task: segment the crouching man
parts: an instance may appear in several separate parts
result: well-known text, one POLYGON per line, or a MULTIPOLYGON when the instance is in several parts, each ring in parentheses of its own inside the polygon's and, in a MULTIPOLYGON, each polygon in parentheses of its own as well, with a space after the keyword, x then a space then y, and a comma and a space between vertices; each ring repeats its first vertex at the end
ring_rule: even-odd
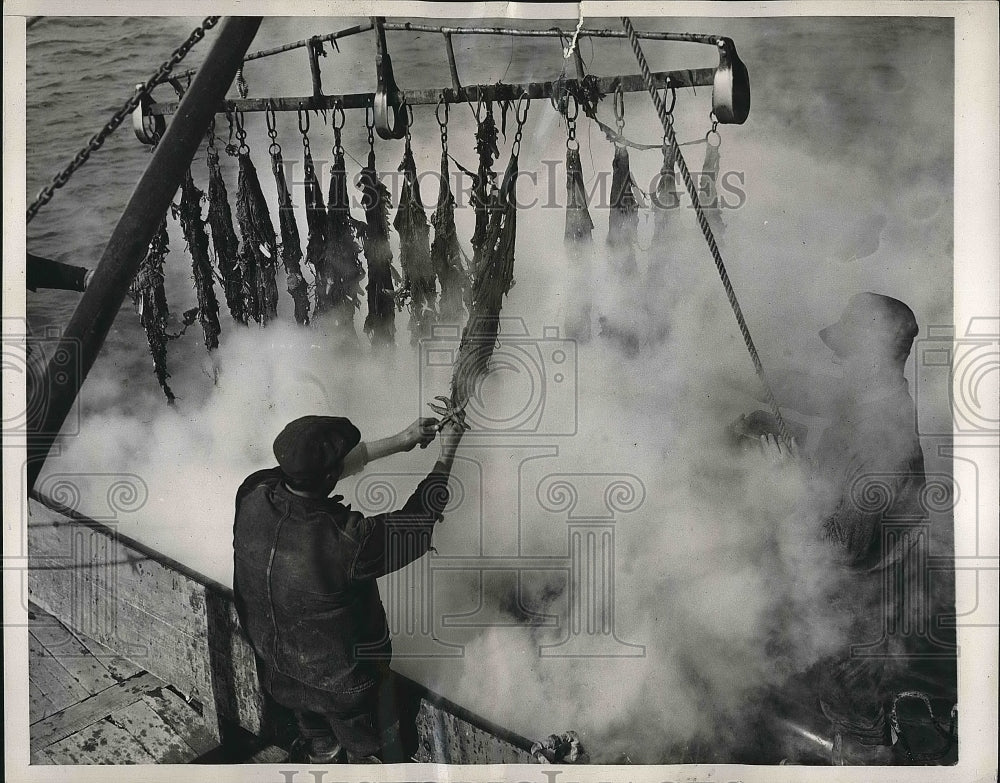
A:
POLYGON ((234 589, 238 614, 257 656, 261 684, 276 702, 294 711, 301 735, 292 759, 315 764, 340 760, 343 748, 350 762, 406 762, 400 743, 390 670, 391 642, 376 579, 411 563, 429 550, 434 526, 449 500, 448 479, 465 424, 460 415, 441 424, 434 419, 421 419, 395 437, 364 444, 357 428, 345 417, 307 416, 288 423, 272 445, 279 466, 249 475, 237 492, 234 531, 234 589), (440 426, 441 456, 401 509, 367 518, 344 504, 342 496, 328 497, 341 477, 360 470, 367 461, 430 443, 440 426))

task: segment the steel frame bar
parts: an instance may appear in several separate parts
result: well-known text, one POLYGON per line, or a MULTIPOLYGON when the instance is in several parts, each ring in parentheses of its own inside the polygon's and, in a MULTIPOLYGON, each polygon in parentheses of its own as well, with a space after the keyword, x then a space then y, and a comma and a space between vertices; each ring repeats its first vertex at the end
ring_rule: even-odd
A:
MULTIPOLYGON (((404 92, 408 105, 435 105, 443 99, 445 103, 458 103, 486 101, 515 100, 524 94, 533 99, 551 97, 557 81, 512 84, 472 85, 457 88, 425 89, 404 92)), ((344 109, 363 109, 373 105, 374 93, 367 92, 336 95, 236 99, 223 101, 217 112, 239 111, 243 112, 317 110, 330 110, 339 104, 344 109)), ((678 88, 712 86, 716 71, 715 67, 657 72, 653 74, 654 84, 659 88, 669 87, 678 88)), ((620 84, 623 92, 640 92, 646 89, 641 75, 633 75, 596 78, 597 86, 602 94, 610 94, 620 84)), ((146 112, 152 115, 172 115, 178 110, 179 102, 151 103, 146 112)), ((580 83, 580 79, 566 79, 561 83, 565 86, 573 86, 580 83)))
MULTIPOLYGON (((540 30, 502 27, 468 27, 442 26, 386 21, 383 26, 386 31, 403 32, 422 32, 439 33, 447 37, 454 35, 511 35, 525 37, 551 37, 570 38, 570 33, 554 27, 540 30)), ((375 28, 371 22, 366 22, 331 33, 312 37, 248 54, 243 62, 264 58, 296 49, 333 41, 369 31, 375 28)), ((637 31, 640 39, 694 43, 717 46, 723 42, 723 37, 718 35, 690 33, 677 33, 654 31, 637 31)), ((577 38, 627 38, 623 30, 601 29, 581 29, 577 38)), ((177 75, 182 78, 195 74, 197 69, 190 69, 177 75)))

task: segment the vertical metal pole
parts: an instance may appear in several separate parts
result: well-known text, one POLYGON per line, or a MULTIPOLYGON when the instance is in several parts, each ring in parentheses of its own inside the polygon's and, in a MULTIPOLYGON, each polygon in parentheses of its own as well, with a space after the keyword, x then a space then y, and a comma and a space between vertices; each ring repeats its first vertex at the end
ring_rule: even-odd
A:
POLYGON ((318 97, 322 95, 322 90, 321 73, 318 58, 318 47, 322 45, 322 42, 315 38, 310 40, 307 49, 309 57, 309 63, 314 97, 318 97))
POLYGON ((573 54, 577 75, 580 80, 584 79, 586 74, 581 54, 579 50, 580 46, 580 40, 578 37, 577 44, 574 48, 573 54))
POLYGON ((444 33, 446 49, 453 88, 457 91, 461 89, 461 84, 459 78, 453 45, 452 36, 450 33, 444 33))
POLYGON ((228 17, 220 24, 218 35, 137 185, 109 240, 88 288, 80 300, 53 356, 79 356, 79 372, 59 373, 51 360, 46 367, 40 391, 48 397, 29 423, 27 483, 30 492, 61 427, 70 411, 114 321, 152 238, 204 137, 208 127, 224 98, 261 23, 261 17, 228 17))

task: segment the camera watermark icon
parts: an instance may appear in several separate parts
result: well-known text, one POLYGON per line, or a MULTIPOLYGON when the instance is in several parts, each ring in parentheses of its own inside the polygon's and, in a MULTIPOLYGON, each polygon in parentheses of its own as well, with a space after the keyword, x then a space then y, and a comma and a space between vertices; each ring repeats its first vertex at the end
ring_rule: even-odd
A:
POLYGON ((137 512, 145 506, 149 498, 148 484, 137 474, 110 473, 55 472, 44 475, 36 484, 35 493, 57 505, 78 513, 83 513, 82 504, 86 492, 86 499, 91 505, 86 511, 87 517, 93 521, 108 524, 119 521, 120 515, 137 512), (98 510, 95 503, 102 497, 106 508, 98 510))
MULTIPOLYGON (((480 379, 466 409, 467 422, 473 427, 468 435, 538 435, 555 436, 576 434, 578 423, 578 390, 577 345, 574 339, 560 337, 558 327, 545 326, 538 337, 530 335, 523 319, 516 317, 501 317, 497 340, 474 342, 466 349, 473 351, 492 351, 488 374, 480 379)), ((421 410, 449 388, 463 332, 458 326, 438 324, 432 327, 431 337, 419 340, 419 369, 421 410)))
POLYGON ((18 318, 4 318, 2 352, 2 372, 23 375, 25 384, 25 405, 4 406, 2 424, 4 435, 27 434, 37 436, 78 435, 80 430, 79 400, 75 401, 60 429, 55 432, 40 431, 47 414, 50 399, 65 387, 76 387, 79 381, 82 362, 80 344, 75 340, 64 341, 58 328, 48 327, 40 334, 30 334, 25 320, 18 318))
MULTIPOLYGON (((645 501, 645 487, 637 477, 626 474, 550 473, 540 479, 530 499, 543 515, 554 515, 563 520, 566 532, 561 551, 501 554, 497 555, 440 553, 430 547, 430 531, 424 526, 396 526, 383 543, 387 574, 382 592, 389 636, 355 652, 360 657, 383 656, 390 637, 400 635, 407 639, 393 654, 397 658, 462 657, 465 647, 443 638, 449 628, 550 627, 559 630, 558 638, 537 645, 539 657, 604 658, 644 657, 646 646, 622 640, 615 622, 616 522, 619 515, 636 511, 645 501), (450 614, 435 598, 435 578, 459 573, 479 579, 479 607, 471 613, 450 614), (529 575, 556 574, 563 587, 552 591, 542 609, 558 611, 552 615, 530 610, 511 620, 512 608, 525 606, 522 588, 529 575), (487 598, 486 581, 493 585, 487 598), (496 590, 497 585, 507 586, 508 590, 496 590)), ((358 510, 367 515, 382 514, 407 506, 394 488, 401 480, 412 485, 418 476, 407 474, 375 474, 359 482, 354 495, 358 510)), ((479 499, 454 480, 445 514, 474 514, 479 499)))
POLYGON ((846 589, 871 587, 867 600, 859 595, 856 611, 872 613, 872 617, 860 618, 863 622, 876 621, 880 626, 872 632, 880 637, 851 646, 851 656, 859 658, 925 659, 951 659, 958 655, 958 647, 947 631, 954 616, 954 607, 934 599, 936 575, 939 581, 955 569, 954 556, 933 554, 931 530, 933 518, 944 516, 950 519, 961 495, 958 485, 948 473, 897 472, 865 473, 855 478, 848 491, 849 516, 845 522, 855 528, 847 530, 835 524, 841 541, 859 540, 872 525, 879 544, 880 562, 865 573, 851 573, 844 577, 857 585, 846 585, 846 589))
POLYGON ((948 419, 918 418, 918 433, 923 436, 978 435, 997 435, 1000 431, 1000 414, 997 409, 998 389, 1000 385, 1000 318, 977 317, 970 320, 963 336, 956 338, 953 326, 929 326, 927 336, 915 342, 915 373, 914 396, 919 411, 921 398, 936 399, 946 388, 953 415, 948 419))

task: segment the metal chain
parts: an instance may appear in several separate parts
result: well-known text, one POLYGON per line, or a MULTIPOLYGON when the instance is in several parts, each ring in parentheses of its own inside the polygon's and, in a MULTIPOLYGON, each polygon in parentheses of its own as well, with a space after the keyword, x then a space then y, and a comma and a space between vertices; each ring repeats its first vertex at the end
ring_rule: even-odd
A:
POLYGON ((370 151, 370 152, 374 153, 374 129, 375 125, 374 118, 374 105, 370 102, 365 108, 365 122, 367 133, 367 139, 370 151))
POLYGON ((444 99, 443 92, 435 110, 435 116, 439 125, 442 150, 443 154, 447 154, 448 146, 448 128, 449 110, 448 105, 444 99), (443 120, 441 112, 443 107, 443 120))
POLYGON ((36 198, 26 211, 26 222, 31 222, 39 210, 52 199, 56 190, 64 186, 78 169, 88 160, 92 153, 101 148, 107 137, 117 129, 140 105, 143 99, 149 96, 155 87, 167 81, 173 69, 204 36, 206 32, 214 27, 219 19, 218 15, 206 18, 172 54, 129 100, 125 102, 75 156, 66 167, 55 176, 49 184, 40 190, 36 198))
POLYGON ((268 135, 271 141, 269 148, 269 154, 273 157, 281 154, 281 147, 277 140, 276 117, 273 106, 268 106, 265 111, 265 117, 268 135))
POLYGON ((679 147, 672 123, 668 117, 667 109, 653 82, 651 71, 642 51, 638 36, 629 18, 625 16, 620 18, 627 33, 647 88, 651 96, 664 129, 666 137, 674 151, 676 161, 697 216, 697 220, 713 257, 716 267, 745 343, 766 395, 767 402, 775 418, 780 437, 787 444, 791 444, 792 436, 782 416, 757 351, 710 225, 701 205, 697 187, 679 147))
POLYGON ((512 145, 511 152, 512 156, 517 157, 519 154, 521 140, 524 125, 526 121, 530 104, 530 96, 524 91, 517 101, 515 109, 515 116, 517 127, 512 145))
POLYGON ((705 136, 705 142, 712 146, 717 148, 721 146, 722 139, 720 134, 717 129, 719 124, 717 117, 713 111, 709 114, 712 125, 710 129, 705 136), (710 139, 712 138, 713 134, 714 134, 716 141, 713 143, 710 139))
POLYGON ((567 94, 566 103, 567 134, 566 147, 569 150, 579 150, 579 143, 576 137, 576 121, 579 111, 579 104, 575 97, 571 94, 567 94))
POLYGON ((333 150, 334 156, 340 156, 344 155, 344 149, 342 145, 342 132, 346 119, 345 111, 339 98, 335 103, 332 114, 332 121, 335 139, 333 150))
POLYGON ((304 172, 307 180, 314 174, 314 170, 312 162, 310 144, 308 133, 310 126, 310 119, 308 111, 301 102, 298 109, 298 126, 302 139, 304 163, 305 167, 304 172))
POLYGON ((236 154, 241 156, 249 154, 250 148, 246 142, 247 134, 244 125, 244 113, 238 110, 234 112, 236 127, 236 136, 238 143, 236 154))

